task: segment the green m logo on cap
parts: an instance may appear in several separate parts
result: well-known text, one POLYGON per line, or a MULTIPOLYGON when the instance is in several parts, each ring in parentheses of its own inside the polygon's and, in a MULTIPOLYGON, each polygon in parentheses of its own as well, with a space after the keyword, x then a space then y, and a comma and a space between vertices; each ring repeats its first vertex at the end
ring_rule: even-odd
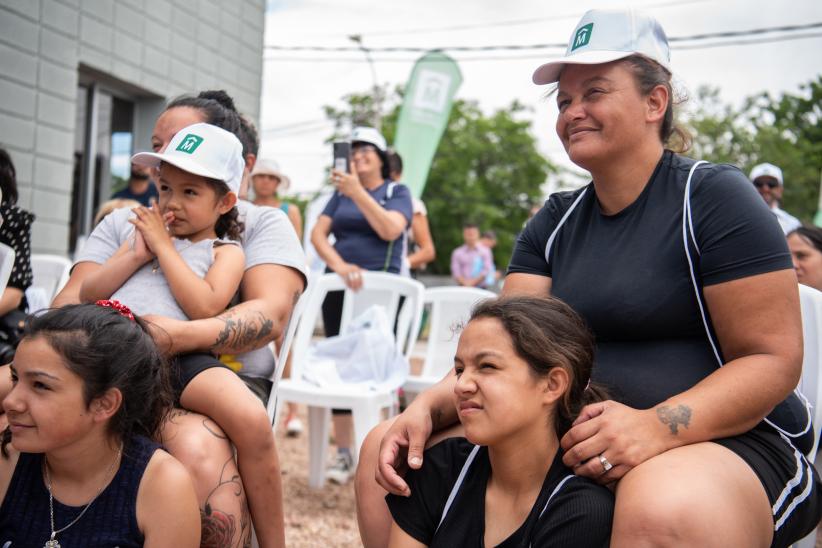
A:
POLYGON ((579 48, 588 44, 592 33, 593 23, 590 23, 586 25, 579 28, 576 33, 573 40, 573 44, 571 48, 571 52, 579 48))
POLYGON ((175 150, 191 154, 195 153, 194 152, 203 141, 203 138, 197 135, 193 134, 187 134, 176 148, 175 150))

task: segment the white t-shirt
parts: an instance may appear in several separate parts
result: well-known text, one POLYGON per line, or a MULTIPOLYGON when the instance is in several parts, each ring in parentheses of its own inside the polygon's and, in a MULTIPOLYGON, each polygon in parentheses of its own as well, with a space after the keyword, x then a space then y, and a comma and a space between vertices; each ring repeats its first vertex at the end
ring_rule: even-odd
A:
MULTIPOLYGON (((279 209, 263 206, 257 206, 245 201, 238 201, 237 205, 241 219, 245 224, 242 240, 246 270, 261 264, 275 264, 293 268, 307 279, 305 258, 292 224, 285 213, 279 209)), ((102 264, 112 256, 133 231, 133 225, 127 221, 131 213, 130 208, 122 208, 112 212, 97 225, 75 259, 75 264, 82 262, 91 262, 102 264)), ((275 361, 268 347, 264 347, 235 357, 242 365, 241 374, 253 377, 269 378, 274 369, 275 361)))
POLYGON ((796 218, 775 205, 771 209, 778 221, 785 234, 786 235, 801 226, 801 222, 796 218))

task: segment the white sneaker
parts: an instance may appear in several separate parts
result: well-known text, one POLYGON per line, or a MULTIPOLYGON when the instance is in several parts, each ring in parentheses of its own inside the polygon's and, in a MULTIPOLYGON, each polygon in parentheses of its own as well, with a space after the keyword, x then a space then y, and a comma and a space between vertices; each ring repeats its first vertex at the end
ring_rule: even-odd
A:
POLYGON ((290 437, 298 437, 302 433, 304 428, 302 422, 298 417, 295 416, 286 422, 286 435, 290 437))
POLYGON ((353 461, 350 454, 338 453, 333 464, 326 469, 326 478, 332 482, 341 485, 347 483, 349 480, 353 471, 353 461))

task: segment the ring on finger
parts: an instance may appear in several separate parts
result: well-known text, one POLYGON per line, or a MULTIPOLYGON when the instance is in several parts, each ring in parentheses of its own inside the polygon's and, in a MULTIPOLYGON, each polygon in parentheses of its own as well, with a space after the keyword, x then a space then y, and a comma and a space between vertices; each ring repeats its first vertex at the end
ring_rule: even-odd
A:
POLYGON ((598 457, 598 458, 603 468, 605 473, 606 473, 611 470, 613 466, 602 453, 598 457))

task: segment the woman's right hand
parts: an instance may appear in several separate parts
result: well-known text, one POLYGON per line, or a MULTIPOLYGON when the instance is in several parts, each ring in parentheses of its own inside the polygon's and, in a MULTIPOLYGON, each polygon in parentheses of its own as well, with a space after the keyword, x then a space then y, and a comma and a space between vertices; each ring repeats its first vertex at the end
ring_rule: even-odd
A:
POLYGON ((384 436, 380 444, 379 455, 375 475, 376 481, 387 491, 396 495, 410 496, 410 489, 402 477, 409 468, 418 469, 422 466, 425 446, 433 430, 433 423, 430 409, 418 401, 413 403, 401 414, 394 421, 384 436))
POLYGON ((343 263, 338 267, 333 270, 344 280, 347 287, 357 292, 362 286, 363 281, 362 278, 363 269, 354 264, 348 263, 343 263))

